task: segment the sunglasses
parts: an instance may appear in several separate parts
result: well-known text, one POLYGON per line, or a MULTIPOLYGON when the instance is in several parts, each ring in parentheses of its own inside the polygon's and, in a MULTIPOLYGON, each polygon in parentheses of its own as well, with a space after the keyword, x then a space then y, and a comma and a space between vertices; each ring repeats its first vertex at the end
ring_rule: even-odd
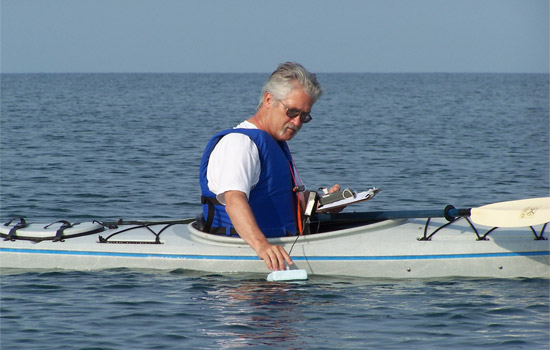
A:
POLYGON ((299 116, 300 116, 300 121, 303 123, 307 123, 311 121, 312 119, 312 115, 311 117, 310 113, 303 112, 297 109, 287 107, 280 99, 279 101, 283 106, 286 110, 286 116, 291 119, 293 119, 299 116))

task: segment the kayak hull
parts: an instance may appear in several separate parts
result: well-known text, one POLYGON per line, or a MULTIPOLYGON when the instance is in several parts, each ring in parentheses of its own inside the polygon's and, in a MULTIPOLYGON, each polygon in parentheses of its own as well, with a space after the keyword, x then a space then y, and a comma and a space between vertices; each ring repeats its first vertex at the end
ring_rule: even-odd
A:
MULTIPOLYGON (((478 235, 466 220, 459 220, 444 227, 429 238, 430 233, 446 224, 444 220, 432 220, 426 228, 426 219, 398 219, 360 225, 329 232, 301 236, 269 239, 273 243, 282 245, 289 252, 297 268, 306 270, 309 276, 317 275, 380 278, 438 278, 447 277, 528 278, 550 278, 550 244, 540 232, 543 227, 506 229, 497 229, 489 233, 485 239, 479 239, 491 228, 477 227, 478 235)), ((224 274, 233 273, 268 273, 266 266, 243 240, 239 238, 206 234, 194 228, 193 224, 175 224, 131 225, 119 225, 115 228, 107 228, 101 232, 56 241, 50 240, 35 241, 13 238, 0 241, 0 268, 33 269, 96 270, 118 268, 171 270, 184 269, 224 274)), ((23 228, 16 236, 25 234, 23 228)))

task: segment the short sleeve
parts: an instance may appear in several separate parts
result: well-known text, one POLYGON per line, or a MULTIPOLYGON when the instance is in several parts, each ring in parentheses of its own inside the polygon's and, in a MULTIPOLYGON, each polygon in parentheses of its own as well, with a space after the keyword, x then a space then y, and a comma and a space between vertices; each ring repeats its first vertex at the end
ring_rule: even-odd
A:
POLYGON ((251 190, 258 183, 261 170, 261 166, 257 146, 248 136, 238 133, 232 133, 223 137, 215 147, 210 156, 207 172, 207 178, 210 191, 216 194, 217 198, 220 203, 225 204, 224 192, 234 190, 244 192, 248 198, 251 190))

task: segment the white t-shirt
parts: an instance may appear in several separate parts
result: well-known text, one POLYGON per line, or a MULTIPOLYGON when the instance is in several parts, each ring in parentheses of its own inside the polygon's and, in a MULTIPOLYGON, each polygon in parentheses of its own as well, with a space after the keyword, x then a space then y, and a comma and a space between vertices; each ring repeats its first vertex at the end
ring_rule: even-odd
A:
MULTIPOLYGON (((256 144, 248 136, 238 133, 232 133, 223 137, 215 147, 210 156, 207 171, 207 177, 209 189, 215 194, 218 201, 225 205, 225 199, 224 192, 232 190, 237 190, 245 193, 248 199, 251 190, 255 187, 259 180, 261 169, 261 165, 258 150, 256 144)), ((255 125, 245 120, 234 128, 257 129, 255 125)))

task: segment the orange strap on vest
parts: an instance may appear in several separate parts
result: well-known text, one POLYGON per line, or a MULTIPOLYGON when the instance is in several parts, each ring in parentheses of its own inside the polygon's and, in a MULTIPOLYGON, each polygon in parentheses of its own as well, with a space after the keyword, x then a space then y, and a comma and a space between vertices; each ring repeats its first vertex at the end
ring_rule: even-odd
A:
POLYGON ((297 182, 294 173, 292 164, 290 161, 289 164, 291 175, 293 179, 294 185, 293 190, 296 194, 297 208, 297 223, 300 236, 301 235, 303 235, 302 209, 302 201, 300 196, 302 191, 303 191, 303 184, 301 187, 297 182))

